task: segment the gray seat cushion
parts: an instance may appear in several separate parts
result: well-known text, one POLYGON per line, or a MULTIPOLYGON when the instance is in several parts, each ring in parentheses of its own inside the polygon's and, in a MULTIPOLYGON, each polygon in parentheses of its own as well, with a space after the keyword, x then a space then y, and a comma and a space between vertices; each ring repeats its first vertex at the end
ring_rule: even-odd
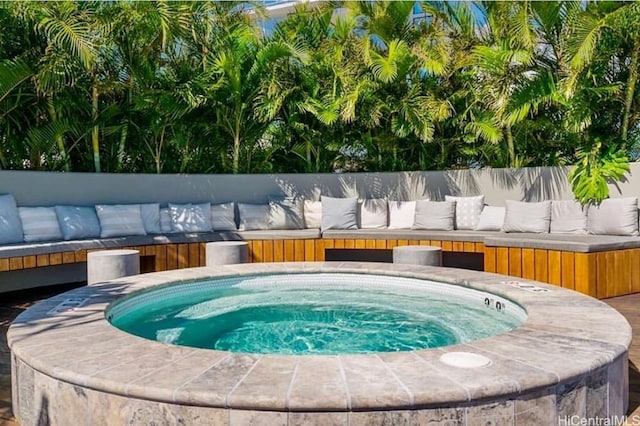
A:
POLYGON ((277 240, 300 239, 315 239, 320 238, 320 229, 301 229, 299 230, 264 230, 242 231, 234 233, 224 233, 227 234, 233 234, 239 238, 237 239, 248 240, 277 240))
POLYGON ((486 246, 531 248, 586 253, 615 250, 640 247, 640 238, 634 237, 607 236, 603 235, 596 236, 592 235, 560 234, 533 234, 529 233, 509 234, 503 233, 487 237, 484 242, 486 246))
POLYGON ((398 240, 429 240, 452 241, 483 242, 486 237, 498 234, 500 232, 486 231, 454 230, 450 231, 424 230, 395 229, 362 229, 358 230, 328 230, 324 232, 321 237, 331 239, 375 239, 398 240))

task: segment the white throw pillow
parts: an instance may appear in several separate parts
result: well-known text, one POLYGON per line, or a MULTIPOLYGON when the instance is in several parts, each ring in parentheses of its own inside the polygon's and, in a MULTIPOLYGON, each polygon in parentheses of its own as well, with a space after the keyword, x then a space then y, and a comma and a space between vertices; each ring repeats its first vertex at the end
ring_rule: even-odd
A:
POLYGON ((478 223, 475 228, 475 230, 482 231, 501 231, 504 221, 505 213, 505 207, 491 206, 484 206, 479 219, 478 223))
POLYGON ((9 194, 2 194, 0 197, 0 244, 16 243, 23 242, 24 236, 18 208, 13 195, 9 194))
POLYGON ((19 214, 24 234, 24 242, 50 241, 55 240, 62 240, 63 237, 54 207, 18 207, 19 214))
POLYGON ((550 228, 551 212, 551 201, 535 202, 523 202, 511 200, 507 200, 506 203, 505 217, 502 232, 531 233, 548 233, 550 228))
POLYGON ((96 205, 95 208, 100 224, 101 233, 99 237, 103 238, 138 235, 146 235, 146 231, 144 225, 140 205, 135 204, 133 205, 96 205))
POLYGON ((305 200, 303 206, 303 211, 304 217, 305 227, 309 229, 320 229, 322 222, 322 205, 321 201, 305 200))
POLYGON ((416 206, 416 201, 388 201, 389 223, 388 229, 411 229, 414 223, 415 210, 416 206))
POLYGON ((357 206, 358 202, 357 198, 336 198, 324 196, 321 196, 322 208, 322 218, 321 231, 323 232, 329 229, 335 229, 352 230, 357 229, 357 206))
POLYGON ((590 234, 603 235, 639 236, 638 221, 638 203, 636 197, 627 197, 625 198, 612 198, 603 200, 599 205, 590 205, 588 209, 588 229, 590 234))
POLYGON ((173 204, 169 203, 169 213, 171 220, 171 227, 174 232, 212 232, 210 203, 189 204, 173 204))
POLYGON ((237 228, 235 218, 235 203, 233 202, 211 205, 211 217, 212 227, 214 231, 235 231, 237 228))
POLYGON ((147 234, 161 234, 160 215, 160 208, 158 203, 147 203, 145 204, 139 204, 140 208, 143 222, 147 234))
POLYGON ((293 229, 303 229, 304 227, 303 206, 302 199, 294 197, 288 197, 284 198, 270 198, 269 203, 269 208, 268 225, 269 229, 278 229, 282 230, 293 229))
POLYGON ((456 201, 417 201, 416 203, 414 223, 412 229, 433 230, 439 230, 448 231, 454 229, 454 220, 456 209, 456 201))
POLYGON ((360 200, 358 204, 358 212, 359 228, 364 229, 378 229, 387 228, 388 217, 387 200, 385 199, 366 199, 364 200, 360 200))
POLYGON ((456 203, 455 219, 454 224, 455 229, 473 230, 478 223, 484 204, 484 195, 472 196, 465 197, 445 195, 445 201, 455 201, 456 203))
POLYGON ((587 208, 582 206, 581 203, 574 200, 553 200, 551 204, 551 212, 550 233, 560 233, 583 234, 587 234, 587 208))
POLYGON ((268 229, 268 221, 270 209, 268 204, 252 204, 238 203, 239 219, 239 231, 258 230, 264 230, 268 229))

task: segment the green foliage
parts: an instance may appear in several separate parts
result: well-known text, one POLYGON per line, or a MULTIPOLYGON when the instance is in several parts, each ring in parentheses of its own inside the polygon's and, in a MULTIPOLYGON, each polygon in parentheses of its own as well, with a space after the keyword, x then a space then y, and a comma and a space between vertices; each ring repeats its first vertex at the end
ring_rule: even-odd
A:
POLYGON ((249 14, 234 2, 206 1, 116 1, 0 2, 0 167, 15 169, 175 173, 386 171, 579 164, 571 179, 579 199, 596 201, 605 196, 604 184, 624 177, 625 155, 616 146, 629 147, 634 159, 640 145, 640 94, 637 83, 640 72, 640 2, 526 1, 418 2, 429 18, 413 22, 414 1, 356 1, 303 4, 265 36, 257 23, 262 13, 249 14), (617 140, 621 143, 598 146, 597 140, 617 140))
POLYGON ((620 150, 616 144, 612 144, 605 148, 599 140, 593 144, 590 150, 578 152, 579 161, 569 174, 569 180, 576 199, 583 204, 598 204, 603 200, 609 197, 609 189, 608 184, 614 183, 621 180, 630 170, 627 157, 624 151, 620 150))

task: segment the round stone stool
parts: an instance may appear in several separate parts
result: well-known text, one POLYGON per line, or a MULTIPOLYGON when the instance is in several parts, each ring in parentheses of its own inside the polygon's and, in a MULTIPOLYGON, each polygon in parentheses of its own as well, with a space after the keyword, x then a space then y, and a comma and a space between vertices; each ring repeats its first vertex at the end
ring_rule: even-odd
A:
POLYGON ((428 246, 399 246, 393 248, 393 264, 407 264, 431 266, 442 266, 442 251, 440 247, 428 246))
POLYGON ((206 266, 239 264, 248 262, 248 243, 245 241, 218 241, 214 242, 210 242, 206 244, 206 266))
POLYGON ((140 272, 139 250, 104 250, 91 252, 87 253, 87 283, 90 285, 96 283, 118 278, 134 275, 138 275, 140 272))

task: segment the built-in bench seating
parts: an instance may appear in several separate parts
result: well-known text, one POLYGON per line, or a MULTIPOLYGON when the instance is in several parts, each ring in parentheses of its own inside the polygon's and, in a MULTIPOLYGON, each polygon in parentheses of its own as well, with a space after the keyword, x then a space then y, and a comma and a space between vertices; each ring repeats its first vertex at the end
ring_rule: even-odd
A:
MULTIPOLYGON (((529 224, 522 224, 512 219, 511 232, 456 229, 449 223, 450 230, 404 229, 375 228, 367 229, 318 229, 265 229, 212 232, 176 232, 108 238, 94 238, 78 240, 5 244, 0 246, 0 292, 35 286, 82 280, 88 251, 123 248, 140 250, 142 272, 160 271, 205 265, 205 247, 207 242, 227 240, 244 240, 248 242, 250 262, 324 261, 329 260, 373 260, 390 259, 392 247, 407 245, 429 245, 441 247, 445 257, 445 266, 465 267, 545 282, 571 289, 599 298, 612 297, 640 291, 640 236, 630 236, 523 232, 529 224), (371 255, 386 251, 386 257, 371 255), (354 258, 356 252, 368 254, 354 258)), ((446 207, 450 213, 449 220, 454 221, 455 204, 433 203, 426 206, 435 210, 425 215, 436 223, 442 219, 441 207, 446 207)), ((239 210, 242 220, 256 220, 263 208, 256 205, 246 205, 239 210), (250 209, 254 209, 253 213, 241 216, 250 209)), ((374 211, 369 211, 371 224, 378 220, 374 211)), ((514 208, 525 209, 530 206, 521 203, 514 208)), ((387 213, 383 212, 384 216, 381 223, 387 224, 387 213)), ((250 227, 251 223, 239 221, 242 226, 250 227)), ((330 202, 341 203, 342 199, 334 199, 330 202)), ((340 215, 336 220, 339 224, 343 219, 340 215)), ((358 221, 365 221, 361 213, 358 221)), ((637 209, 635 223, 637 235, 637 209)))

